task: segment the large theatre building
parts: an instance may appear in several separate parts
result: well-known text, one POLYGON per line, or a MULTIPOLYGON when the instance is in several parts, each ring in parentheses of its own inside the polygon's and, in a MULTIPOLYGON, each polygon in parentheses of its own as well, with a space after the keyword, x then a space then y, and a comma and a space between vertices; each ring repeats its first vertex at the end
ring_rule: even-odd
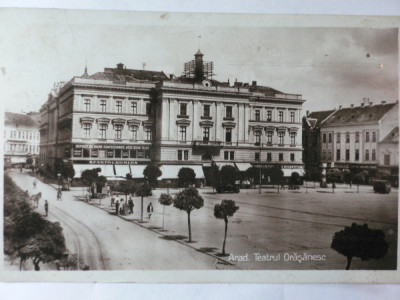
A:
POLYGON ((121 63, 115 68, 106 68, 102 71, 89 76, 86 70, 82 76, 73 78, 68 82, 55 86, 41 110, 41 162, 52 168, 57 157, 72 161, 78 178, 82 170, 99 166, 109 179, 125 177, 128 172, 135 178, 143 177, 143 169, 151 161, 159 165, 163 173, 161 180, 175 179, 180 168, 184 165, 193 169, 198 179, 205 179, 209 167, 214 163, 219 166, 232 165, 242 172, 252 166, 264 168, 279 167, 287 178, 295 171, 303 176, 302 149, 302 132, 301 109, 304 101, 300 95, 282 93, 269 87, 260 86, 254 81, 250 84, 222 82, 213 79, 213 63, 203 61, 203 54, 198 50, 194 60, 184 64, 184 75, 177 77, 154 71, 127 69, 121 63))

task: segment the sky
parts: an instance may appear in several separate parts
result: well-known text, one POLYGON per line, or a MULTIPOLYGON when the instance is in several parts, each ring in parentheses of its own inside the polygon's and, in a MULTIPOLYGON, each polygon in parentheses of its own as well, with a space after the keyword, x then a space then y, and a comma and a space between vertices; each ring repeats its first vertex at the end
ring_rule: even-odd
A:
POLYGON ((46 101, 49 93, 55 82, 70 80, 74 76, 82 76, 86 63, 90 74, 101 72, 106 67, 114 67, 120 62, 132 69, 141 69, 144 62, 146 70, 163 71, 167 74, 181 75, 184 63, 193 59, 199 47, 204 55, 204 60, 214 62, 215 79, 232 83, 236 80, 251 83, 254 79, 260 85, 265 85, 286 93, 301 94, 306 101, 303 106, 304 111, 313 111, 360 104, 363 98, 368 98, 375 103, 382 101, 393 102, 398 99, 398 29, 296 27, 263 27, 220 25, 222 26, 197 25, 189 26, 186 21, 184 26, 171 22, 166 25, 138 25, 134 18, 127 18, 125 13, 121 19, 119 13, 100 15, 90 12, 76 14, 59 11, 54 14, 21 14, 21 20, 16 20, 15 16, 6 18, 7 26, 2 26, 0 33, 2 100, 5 109, 14 112, 38 111, 46 101))

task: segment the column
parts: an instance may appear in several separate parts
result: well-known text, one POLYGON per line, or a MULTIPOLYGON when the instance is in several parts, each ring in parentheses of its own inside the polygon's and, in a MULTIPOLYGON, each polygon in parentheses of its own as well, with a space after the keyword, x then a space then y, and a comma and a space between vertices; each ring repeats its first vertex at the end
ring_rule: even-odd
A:
POLYGON ((162 99, 162 106, 161 119, 159 120, 157 120, 157 122, 161 122, 161 140, 165 140, 165 139, 169 140, 169 125, 168 127, 169 121, 169 116, 170 118, 169 111, 169 100, 167 99, 162 99))
POLYGON ((199 119, 199 101, 197 100, 193 100, 192 103, 193 107, 193 111, 192 128, 192 141, 198 139, 198 135, 199 119))
POLYGON ((250 113, 249 104, 245 104, 244 107, 245 112, 244 113, 244 142, 248 143, 249 141, 249 123, 250 113))
POLYGON ((223 113, 222 109, 223 110, 222 104, 221 102, 217 102, 216 105, 215 125, 215 140, 218 141, 224 141, 223 136, 223 130, 221 133, 222 127, 223 113))
POLYGON ((174 116, 175 112, 175 106, 176 100, 174 99, 169 99, 169 125, 169 140, 176 140, 175 131, 173 130, 177 127, 175 121, 176 121, 174 116))

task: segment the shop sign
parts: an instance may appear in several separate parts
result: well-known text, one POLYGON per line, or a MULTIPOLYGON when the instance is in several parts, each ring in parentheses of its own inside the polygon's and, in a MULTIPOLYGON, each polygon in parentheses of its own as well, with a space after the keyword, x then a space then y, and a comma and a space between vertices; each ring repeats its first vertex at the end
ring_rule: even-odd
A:
POLYGON ((150 146, 148 145, 116 145, 92 144, 75 144, 73 145, 74 149, 110 149, 115 150, 113 149, 128 150, 146 150, 150 149, 150 146))

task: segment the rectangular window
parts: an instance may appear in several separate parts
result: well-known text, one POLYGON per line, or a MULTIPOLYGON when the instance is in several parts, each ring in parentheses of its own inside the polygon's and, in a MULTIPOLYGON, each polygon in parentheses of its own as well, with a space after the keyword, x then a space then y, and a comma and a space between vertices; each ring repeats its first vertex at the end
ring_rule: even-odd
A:
POLYGON ((152 131, 150 127, 146 127, 145 129, 146 139, 147 141, 151 141, 152 139, 152 131))
POLYGON ((278 136, 279 138, 279 146, 283 146, 284 144, 284 137, 285 133, 283 132, 279 132, 278 136))
POLYGON ((279 153, 279 161, 284 161, 284 158, 283 153, 279 153))
POLYGON ((375 149, 372 149, 371 157, 372 155, 371 160, 374 161, 376 160, 376 153, 375 149))
POLYGON ((365 151, 365 161, 369 161, 369 151, 367 148, 365 151))
POLYGON ((232 113, 232 106, 226 106, 226 118, 233 118, 232 113))
POLYGON ((259 130, 255 131, 255 145, 258 146, 261 144, 261 131, 257 131, 259 130))
POLYGON ((122 150, 122 158, 129 158, 129 150, 122 150))
POLYGON ((224 160, 228 160, 229 158, 229 151, 224 151, 224 160))
POLYGON ((204 105, 203 114, 204 117, 210 117, 210 105, 204 105))
POLYGON ((269 151, 267 154, 267 161, 270 162, 272 161, 272 155, 269 151))
POLYGON ((328 149, 328 156, 327 158, 330 162, 332 159, 332 150, 330 149, 328 149))
POLYGON ((123 125, 119 124, 116 124, 115 127, 115 139, 122 139, 122 131, 123 125))
POLYGON ((83 149, 83 157, 87 158, 90 157, 90 150, 88 149, 83 149))
POLYGON ((114 156, 114 150, 107 150, 107 158, 113 158, 114 156))
POLYGON ((230 160, 234 160, 234 151, 230 151, 230 160))
POLYGON ((136 158, 137 156, 136 150, 130 150, 130 158, 136 158))
POLYGON ((374 132, 376 131, 372 132, 372 142, 376 142, 376 132, 374 132))
POLYGON ((149 116, 151 115, 151 103, 146 103, 146 115, 149 116))
POLYGON ((328 135, 328 143, 332 143, 332 135, 330 132, 328 135))
POLYGON ((131 110, 132 114, 137 114, 137 102, 133 101, 131 103, 131 110))
POLYGON ((369 142, 370 141, 369 138, 369 132, 366 132, 366 135, 365 142, 369 142))
POLYGON ((290 121, 291 123, 295 123, 295 112, 290 112, 290 121))
POLYGON ((226 128, 225 137, 225 142, 229 142, 228 143, 232 142, 232 129, 230 128, 226 128))
POLYGON ((326 160, 326 149, 322 149, 322 160, 326 160))
POLYGON ((350 141, 350 133, 347 132, 346 135, 346 143, 349 143, 350 141))
POLYGON ((295 160, 295 155, 296 154, 292 153, 290 155, 290 159, 293 163, 295 160))
POLYGON ((260 159, 260 153, 259 152, 255 152, 255 161, 259 161, 260 159))
POLYGON ((132 140, 136 141, 137 139, 137 131, 138 127, 136 126, 131 126, 130 128, 131 138, 130 136, 131 140, 132 140))
POLYGON ((323 137, 323 142, 325 145, 326 141, 326 135, 324 132, 323 137))
POLYGON ((115 158, 121 158, 122 154, 120 149, 115 149, 115 158))
POLYGON ((105 113, 106 111, 106 100, 100 100, 101 112, 105 113))
POLYGON ((256 110, 255 113, 255 121, 260 121, 260 110, 256 110))
POLYGON ((284 122, 284 120, 283 115, 284 117, 284 112, 283 111, 279 111, 279 122, 284 122))
POLYGON ((356 132, 355 138, 355 142, 358 143, 359 143, 359 140, 360 136, 359 132, 356 132))
POLYGON ((90 138, 90 136, 91 124, 89 123, 85 123, 83 124, 84 138, 90 138))
POLYGON ((208 127, 203 127, 203 140, 204 142, 208 142, 209 140, 210 128, 208 127))
POLYGON ((106 157, 105 150, 99 150, 99 158, 105 158, 106 157))
POLYGON ((116 101, 116 106, 117 112, 118 114, 122 114, 122 101, 116 101))
POLYGON ((25 132, 23 130, 22 135, 22 139, 25 139, 25 132))
POLYGON ((90 112, 90 99, 84 99, 84 107, 86 112, 90 112))
POLYGON ((188 156, 189 152, 188 150, 184 150, 184 160, 188 161, 186 160, 188 160, 188 156))
POLYGON ((272 121, 272 112, 273 111, 269 110, 267 112, 267 121, 270 122, 272 121))
POLYGON ((337 135, 336 142, 339 143, 341 142, 340 139, 341 136, 340 133, 337 133, 337 135))
POLYGON ((385 154, 384 157, 384 165, 385 165, 389 166, 390 164, 390 154, 385 154))
POLYGON ((350 150, 348 149, 346 149, 346 161, 349 161, 350 159, 350 150))
POLYGON ((355 149, 355 161, 359 161, 359 149, 355 149))
POLYGON ((186 141, 186 131, 187 127, 185 126, 180 126, 180 140, 182 141, 186 141))
POLYGON ((272 145, 272 138, 273 132, 269 131, 267 133, 267 143, 268 145, 272 145))
POLYGON ((341 152, 340 154, 340 149, 337 149, 336 152, 336 160, 340 161, 341 157, 340 158, 341 154, 340 156, 341 152))
POLYGON ((182 150, 178 150, 178 160, 183 160, 183 151, 182 150))
POLYGON ((291 146, 295 146, 296 144, 296 134, 295 132, 291 132, 290 134, 291 142, 291 146))
POLYGON ((181 103, 180 106, 180 115, 185 116, 187 115, 187 104, 185 103, 181 103))
POLYGON ((98 149, 92 149, 91 152, 91 157, 93 157, 97 158, 98 156, 98 149))
POLYGON ((100 138, 102 139, 106 139, 107 125, 108 124, 100 124, 100 138))
POLYGON ((19 130, 18 134, 18 138, 21 139, 21 132, 19 130))

